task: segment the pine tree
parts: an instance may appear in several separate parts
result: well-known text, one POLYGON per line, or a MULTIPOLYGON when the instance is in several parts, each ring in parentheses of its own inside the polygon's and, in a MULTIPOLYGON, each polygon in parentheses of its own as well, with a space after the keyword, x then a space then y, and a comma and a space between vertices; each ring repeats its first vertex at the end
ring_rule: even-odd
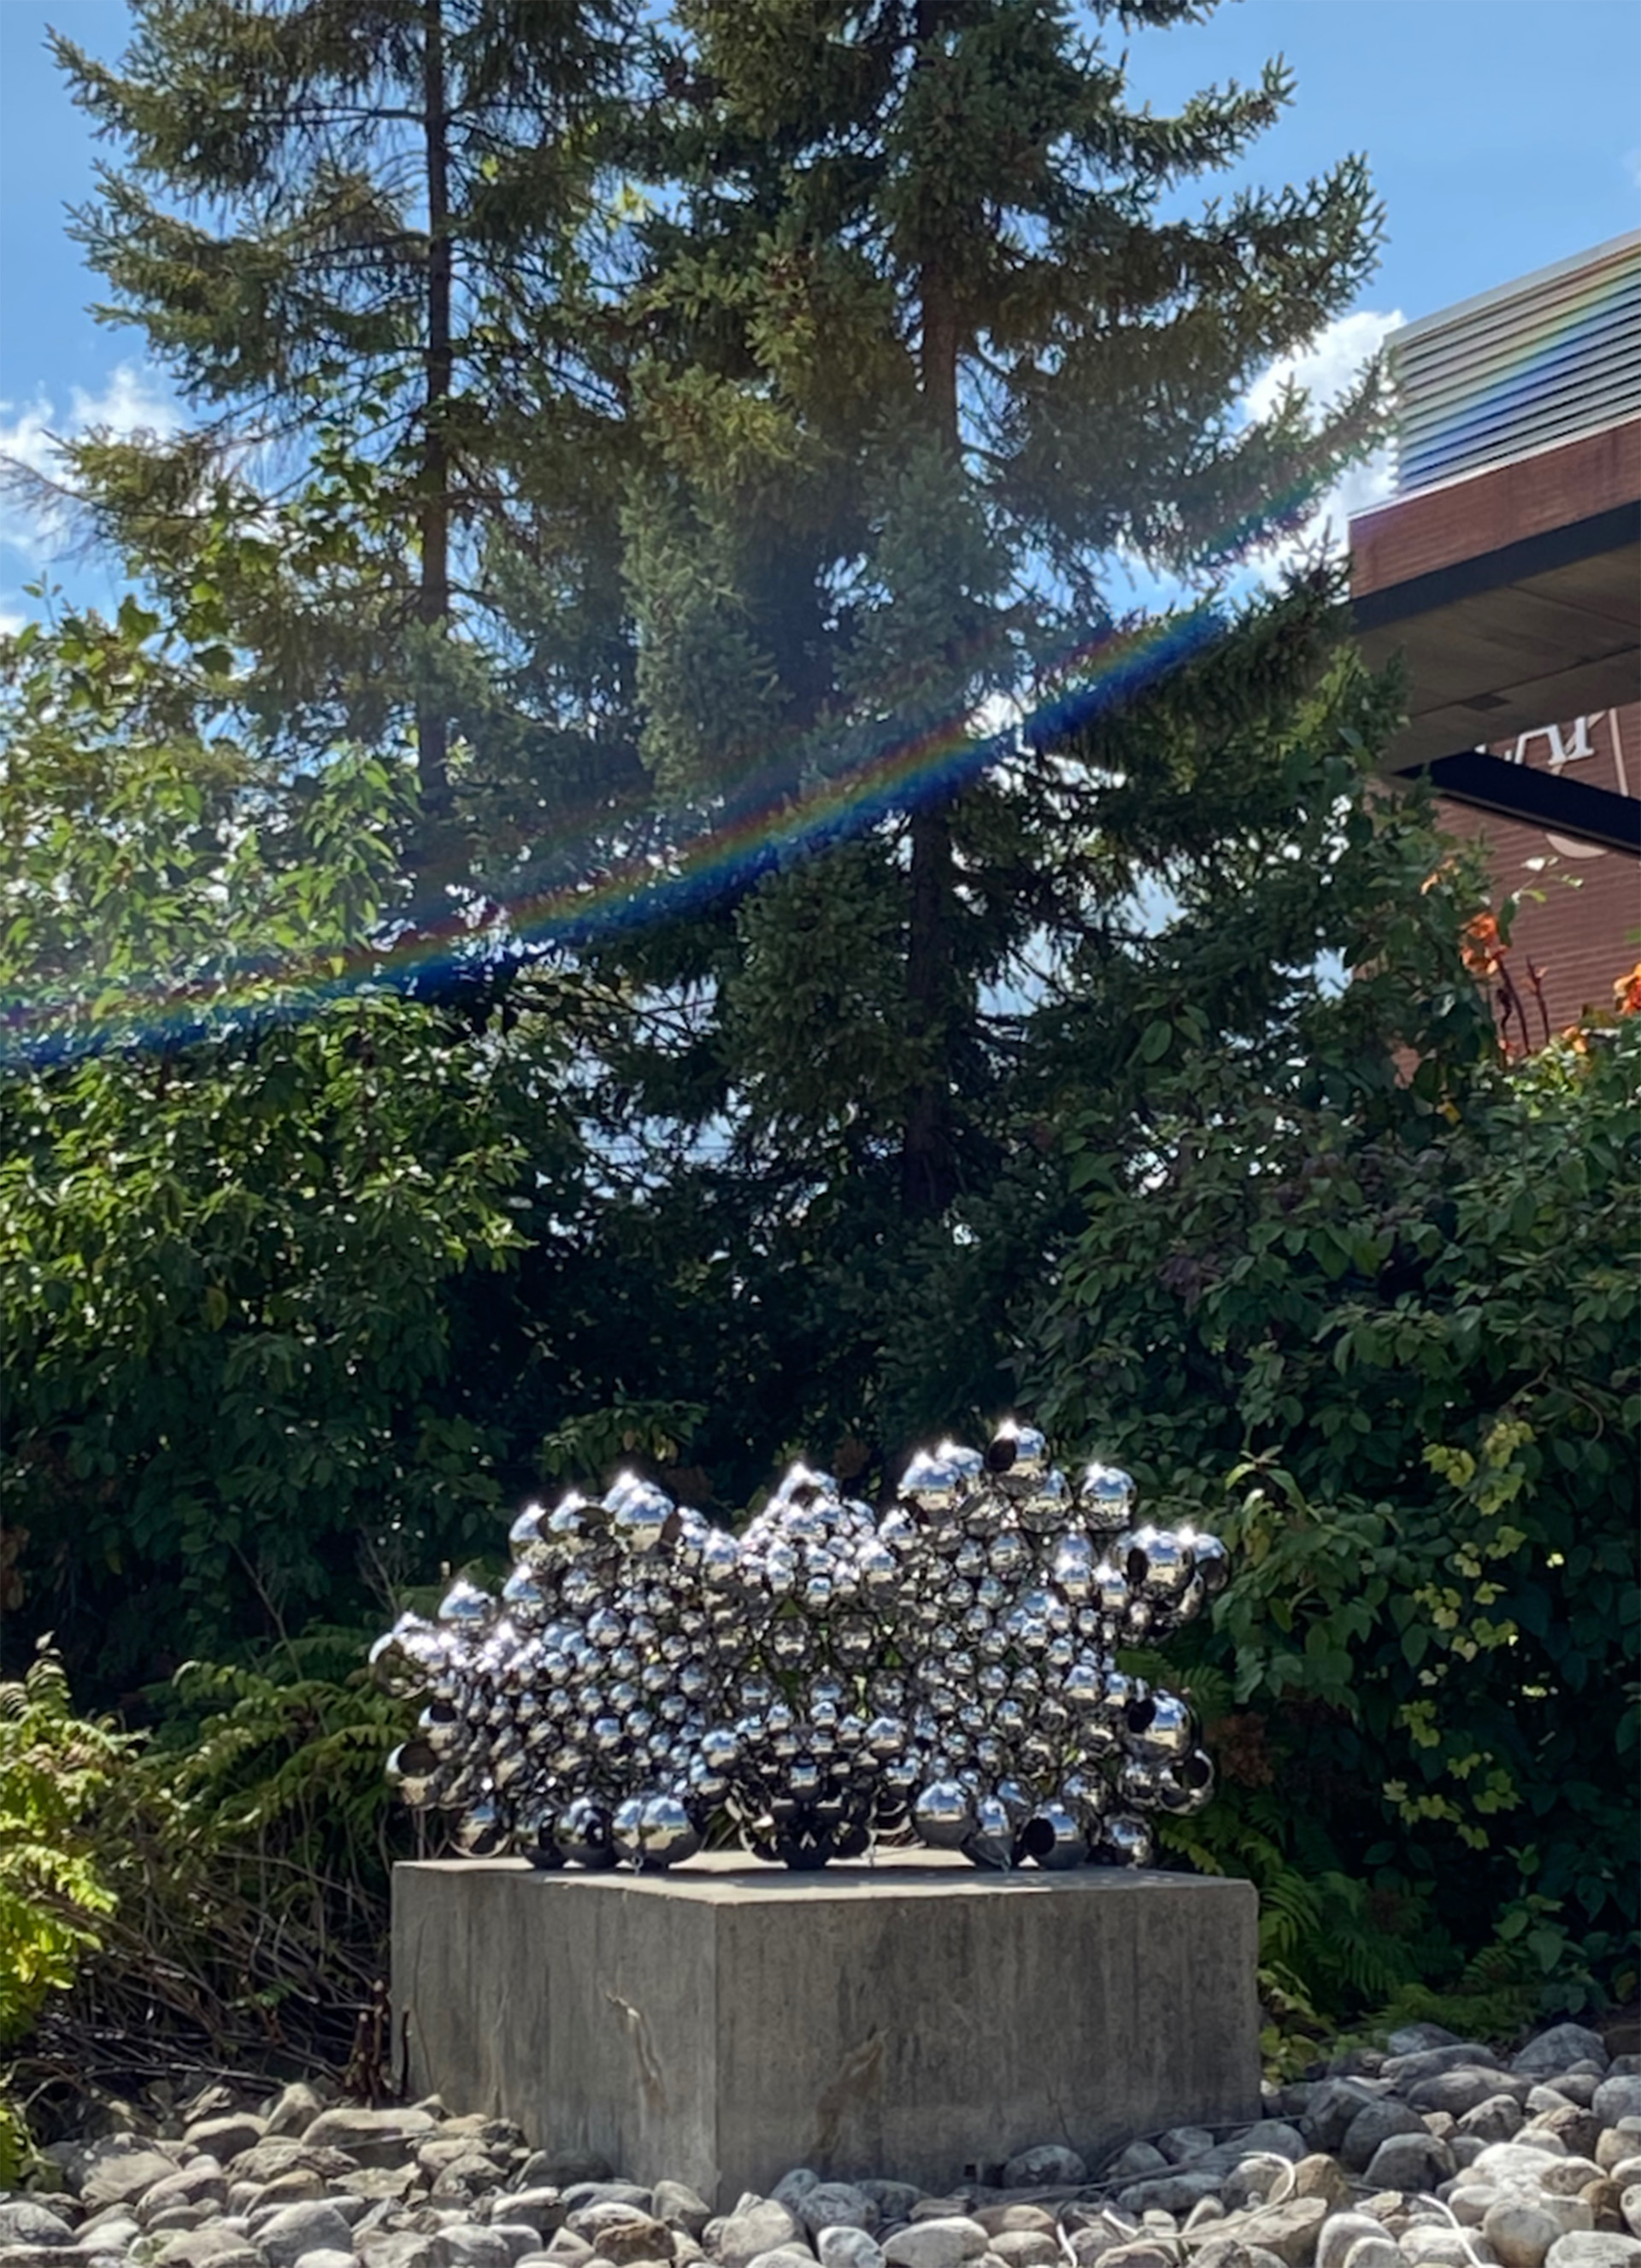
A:
POLYGON ((600 195, 629 54, 628 0, 131 0, 132 40, 118 65, 106 65, 59 36, 54 44, 77 100, 114 144, 98 191, 73 229, 112 294, 104 313, 139 326, 200 422, 170 445, 92 438, 70 453, 91 504, 138 572, 185 598, 197 547, 214 542, 223 633, 248 662, 247 691, 266 730, 299 740, 344 731, 379 741, 402 719, 414 725, 424 865, 448 836, 457 791, 495 825, 504 798, 513 836, 527 839, 564 739, 585 738, 590 704, 610 711, 608 634, 602 627, 559 659, 556 709, 526 644, 509 640, 505 596, 533 575, 602 624, 618 611, 611 486, 594 475, 614 424, 598 342, 594 262, 601 228, 600 195), (224 578, 224 528, 234 528, 237 571, 224 578), (566 663, 585 664, 572 692, 562 683, 566 663))
MULTIPOLYGON (((990 1184, 1009 1027, 985 1007, 1036 945, 1052 963, 1111 923, 1139 858, 1158 868, 1277 792, 1276 767, 1244 764, 1235 806, 1211 777, 1221 748, 1147 748, 1143 703, 1102 724, 1105 766, 1087 730, 1041 730, 1000 759, 983 730, 998 707, 1075 688, 1089 648, 1120 633, 1121 557, 1211 585, 1301 519, 1315 492, 1374 431, 1380 401, 1372 372, 1326 416, 1291 390, 1262 420, 1239 413, 1251 379, 1349 306, 1373 261, 1379 219, 1365 164, 1350 157, 1317 182, 1183 210, 1187 188, 1240 158, 1292 93, 1279 63, 1251 87, 1207 90, 1170 118, 1130 105, 1109 25, 1188 26, 1214 0, 1142 0, 1082 11, 1042 0, 681 0, 688 49, 673 76, 667 161, 681 185, 648 226, 635 398, 651 455, 628 518, 646 758, 663 788, 732 814, 751 793, 791 799, 887 742, 949 741, 941 777, 845 851, 762 881, 717 957, 726 1045, 749 1122, 894 1157, 901 1218, 931 1220, 990 1184)), ((1336 591, 1314 575, 1252 639, 1272 681, 1240 686, 1240 722, 1297 688, 1336 591)), ((1231 657, 1217 667, 1220 697, 1249 674, 1231 657)))

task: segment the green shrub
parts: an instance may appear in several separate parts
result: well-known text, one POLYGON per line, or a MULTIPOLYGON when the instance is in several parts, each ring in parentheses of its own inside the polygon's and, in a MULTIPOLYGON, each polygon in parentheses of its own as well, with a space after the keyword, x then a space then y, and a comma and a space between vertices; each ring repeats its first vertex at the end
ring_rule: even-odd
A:
POLYGON ((1585 2007, 1636 1977, 1637 1434, 1641 1019, 1575 1036, 1516 1064, 1463 1033, 1459 913, 1427 902, 1392 912, 1355 964, 1370 973, 1335 1000, 1316 999, 1263 1049, 1215 1049, 1191 1007, 1159 1010, 1139 1120, 1122 1140, 1094 1113, 1073 1139, 1087 1210, 1039 1341, 1044 1418, 1134 1466, 1153 1517, 1204 1517, 1225 1535, 1239 1572, 1211 1622, 1180 1645, 1214 1724, 1222 1799, 1168 1839, 1199 1866, 1250 1873, 1262 1890, 1267 1967, 1296 2004, 1347 2015, 1436 1989, 1492 1996, 1494 2010, 1585 2007))

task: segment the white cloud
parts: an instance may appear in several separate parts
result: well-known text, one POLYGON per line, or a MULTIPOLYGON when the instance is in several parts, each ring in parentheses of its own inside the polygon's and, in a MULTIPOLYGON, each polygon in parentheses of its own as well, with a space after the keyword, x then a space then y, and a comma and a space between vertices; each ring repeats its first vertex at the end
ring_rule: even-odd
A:
MULTIPOLYGON (((73 387, 67 416, 59 416, 54 402, 42 394, 27 406, 0 401, 0 472, 16 466, 49 479, 57 474, 59 445, 77 435, 100 429, 122 437, 145 431, 163 435, 175 431, 181 421, 177 406, 150 372, 122 363, 114 369, 100 394, 73 387)), ((70 540, 70 513, 44 496, 30 496, 26 490, 19 493, 0 492, 0 545, 24 555, 32 568, 40 565, 70 540)))
MULTIPOLYGON (((1384 313, 1362 309, 1328 325, 1308 351, 1275 362, 1249 388, 1244 405, 1251 417, 1269 415, 1284 384, 1292 380, 1307 389, 1314 409, 1322 409, 1338 399, 1380 347, 1387 335, 1406 320, 1400 311, 1384 313)), ((1394 478, 1392 453, 1387 447, 1349 468, 1320 500, 1298 535, 1258 553, 1255 564, 1262 578, 1269 578, 1326 537, 1332 550, 1342 549, 1347 538, 1349 518, 1382 501, 1391 494, 1394 478)))

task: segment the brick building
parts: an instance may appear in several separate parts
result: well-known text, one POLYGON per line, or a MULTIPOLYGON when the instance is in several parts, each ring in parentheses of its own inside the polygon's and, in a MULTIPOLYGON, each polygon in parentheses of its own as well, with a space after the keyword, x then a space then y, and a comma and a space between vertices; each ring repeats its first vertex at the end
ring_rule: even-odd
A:
POLYGON ((1393 498, 1350 523, 1352 588, 1358 631, 1372 659, 1400 655, 1407 674, 1409 721, 1387 758, 1392 774, 1429 773, 1439 790, 1449 831, 1488 843, 1498 897, 1518 899, 1510 961, 1528 1010, 1530 1042, 1612 1001, 1615 980, 1641 959, 1641 231, 1403 328, 1390 342, 1399 399, 1398 470, 1393 498))

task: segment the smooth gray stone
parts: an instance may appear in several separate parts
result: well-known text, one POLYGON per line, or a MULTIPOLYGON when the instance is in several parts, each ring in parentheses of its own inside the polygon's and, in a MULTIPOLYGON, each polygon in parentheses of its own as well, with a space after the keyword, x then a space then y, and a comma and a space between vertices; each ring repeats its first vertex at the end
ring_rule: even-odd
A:
POLYGON ((76 2234, 66 2220, 48 2208, 25 2198, 0 2204, 0 2246, 26 2245, 51 2248, 72 2245, 76 2234))
POLYGON ((598 2257, 623 2268, 634 2261, 670 2260, 673 2249, 673 2233, 649 2213, 614 2200, 592 2204, 569 2215, 565 2226, 592 2245, 598 2257))
POLYGON ((360 2238, 359 2253, 367 2268, 435 2268, 433 2235, 411 2229, 394 2232, 378 2230, 360 2238))
POLYGON ((879 2227, 909 2219, 921 2194, 912 2183, 873 2177, 861 2179, 856 2185, 879 2206, 879 2227))
POLYGON ((299 2138, 324 2110, 324 2101, 316 2090, 305 2080, 289 2084, 274 2100, 267 2114, 264 2133, 269 2139, 299 2138))
POLYGON ((219 2213, 227 2210, 228 2183, 221 2167, 215 2159, 203 2155, 183 2169, 163 2176, 143 2192, 137 2207, 139 2217, 150 2228, 174 2205, 208 2205, 219 2213))
POLYGON ((1456 2117, 1497 2095, 1512 2095, 1523 2100, 1532 2088, 1532 2081, 1502 2073, 1494 2066, 1466 2065, 1433 2074, 1405 2088, 1406 2099, 1418 2110, 1445 2110, 1456 2117))
POLYGON ((1365 2236, 1381 2237, 1385 2232, 1381 2223, 1364 2213, 1355 2210, 1331 2213, 1321 2225, 1315 2249, 1315 2268, 1342 2268, 1351 2248, 1365 2236))
POLYGON ((1328 2217, 1328 2207, 1321 2198, 1295 2198, 1278 2205, 1261 2208, 1241 2218, 1234 2232, 1245 2242, 1276 2254, 1291 2268, 1307 2268, 1314 2255, 1320 2234, 1328 2217))
POLYGON ((1418 2112, 1409 2105, 1390 2097, 1364 2107, 1347 2130, 1337 2152, 1343 2164, 1350 2173, 1363 2174, 1383 2142, 1394 2135, 1408 2133, 1425 2134, 1427 2131, 1418 2112))
POLYGON ((1496 2252, 1504 2268, 1541 2268, 1551 2246, 1564 2232, 1556 2217, 1526 2198, 1512 2197, 1500 2199, 1484 2216, 1482 2224, 1483 2235, 1496 2252))
POLYGON ((1378 2233, 1360 2237, 1345 2256, 1344 2268, 1404 2268, 1403 2257, 1395 2242, 1381 2229, 1378 2233))
POLYGON ((650 2208, 655 2218, 698 2239, 711 2213, 709 2206, 695 2190, 680 2182, 663 2180, 655 2184, 650 2208))
POLYGON ((1003 2263, 1004 2268, 1052 2268, 1062 2257, 1056 2238, 1038 2230, 1016 2229, 996 2232, 990 2237, 987 2258, 1003 2263))
POLYGON ((1307 2139, 1319 2150, 1330 2153, 1337 2151, 1350 2124, 1368 2103, 1381 2099, 1389 2091, 1384 2082, 1348 2077, 1325 2079, 1306 2090, 1308 2097, 1299 2124, 1307 2139))
POLYGON ((961 2268, 962 2263, 978 2258, 989 2249, 987 2232, 968 2218, 954 2216, 915 2222, 887 2238, 882 2248, 888 2268, 961 2268))
POLYGON ((840 2183, 818 2183, 800 2198, 795 2210, 812 2239, 817 2239, 822 2228, 834 2226, 855 2228, 871 2234, 879 2226, 879 2215, 876 2203, 853 2184, 840 2183))
MULTIPOLYGON (((1156 2146, 1171 2165, 1178 2166, 1188 2164, 1202 2158, 1216 2147, 1216 2138, 1208 2128, 1187 2125, 1169 2129, 1158 2137, 1156 2146)), ((1080 2180, 1086 2176, 1080 2175, 1071 2178, 1080 2180)))
POLYGON ((184 2129, 183 2141, 216 2158, 224 2166, 262 2139, 267 2131, 267 2120, 250 2113, 231 2113, 199 2120, 184 2129))
MULTIPOLYGON (((510 2192, 497 2202, 497 2211, 504 2203, 506 2216, 510 2221, 526 2223, 535 2228, 539 2236, 544 2239, 556 2233, 563 2225, 565 2215, 561 2192, 548 2184, 510 2192)), ((657 2217, 664 2219, 667 2216, 658 2213, 657 2217)))
POLYGON ((1135 2181, 1153 2176, 1165 2176, 1171 2171, 1168 2161, 1152 2143, 1141 2140, 1131 2143, 1120 2152, 1102 2170, 1102 2179, 1115 2183, 1135 2181))
POLYGON ((1086 2183, 1089 2172, 1084 2157, 1067 2146, 1053 2143, 1039 2143, 1012 2154, 1003 2166, 1002 2186, 1006 2189, 1045 2188, 1053 2186, 1078 2187, 1086 2183))
POLYGON ((441 2228, 433 2240, 433 2268, 511 2268, 512 2252, 505 2239, 486 2226, 472 2222, 457 2222, 441 2228))
POLYGON ((514 2267, 519 2259, 541 2249, 541 2233, 528 2223, 493 2217, 488 2225, 491 2233, 507 2243, 514 2267))
POLYGON ((797 2167, 787 2171, 768 2193, 796 2213, 802 2197, 820 2183, 821 2176, 809 2167, 797 2167))
POLYGON ((1426 2051, 1431 2049, 1458 2044, 1458 2036, 1439 2024, 1427 2021, 1416 2021, 1390 2033, 1387 2042, 1387 2054, 1394 2058, 1426 2051))
POLYGON ((412 1862, 394 1870, 394 2007, 408 2015, 412 2090, 498 2106, 530 2132, 593 2149, 639 2181, 684 2180, 716 2207, 747 2190, 767 2196, 800 2151, 822 2178, 881 2166, 931 2191, 990 2181, 991 2169, 1052 2133, 1092 2166, 1138 2130, 1181 2123, 1221 2126, 1260 2106, 1255 1893, 1244 1881, 1100 1868, 1005 1878, 930 1855, 911 1863, 835 1866, 803 1877, 710 1852, 665 1875, 538 1874, 518 1861, 412 1862))
POLYGON ((611 2179, 600 2181, 574 2183, 563 2188, 560 2193, 566 2220, 592 2205, 618 2205, 645 2214, 652 2211, 652 2190, 647 2186, 611 2179))
POLYGON ((1548 2268, 1637 2268, 1641 2262, 1641 2239, 1616 2232, 1590 2231, 1571 2233, 1556 2239, 1547 2257, 1548 2268))
POLYGON ((795 2247, 806 2250, 800 2225, 788 2207, 773 2198, 752 2198, 716 2224, 716 2232, 708 2249, 724 2268, 748 2268, 751 2262, 765 2251, 795 2247))
POLYGON ((1446 2143, 1430 2134, 1403 2133, 1391 2136, 1380 2145, 1365 2171, 1365 2179, 1373 2188, 1412 2191, 1433 2191, 1437 2183, 1453 2174, 1455 2163, 1446 2143))
POLYGON ((1461 2134, 1477 2137, 1484 2143, 1508 2141, 1517 2134, 1523 2123, 1523 2108, 1512 2095, 1498 2095, 1490 2096, 1459 2116, 1456 2128, 1461 2134))
POLYGON ((1479 2042, 1455 2042, 1403 2056, 1387 2057, 1379 2074, 1401 2092, 1439 2073, 1464 2066, 1489 2066, 1492 2051, 1479 2042))
POLYGON ((1604 2073, 1610 2060, 1601 2036, 1590 2029, 1568 2021, 1548 2029, 1527 2042, 1512 2059, 1510 2067, 1514 2074, 1539 2077, 1561 2072, 1570 2066, 1586 2060, 1594 2061, 1604 2073))
POLYGON ((555 2186, 562 2190, 582 2182, 603 2182, 614 2178, 614 2168, 606 2158, 595 2152, 547 2148, 534 2152, 522 2165, 519 2176, 521 2187, 555 2186))
POLYGON ((333 2204, 324 2200, 303 2201, 280 2209, 254 2229, 254 2241, 274 2268, 295 2268, 295 2263, 306 2252, 320 2250, 352 2252, 351 2227, 333 2204))
POLYGON ((876 2240, 863 2228, 842 2224, 828 2224, 816 2232, 816 2250, 822 2268, 883 2268, 883 2253, 876 2240))
POLYGON ((107 2146, 93 2146, 89 2165, 80 2184, 82 2199, 88 2207, 133 2203, 155 2184, 178 2171, 175 2159, 152 2146, 127 2138, 113 2138, 107 2146))
POLYGON ((298 2268, 355 2268, 355 2256, 350 2251, 321 2248, 301 2256, 298 2268))
POLYGON ((1606 2078, 1595 2092, 1591 2107, 1604 2127, 1616 2126, 1623 2118, 1641 2117, 1641 2072, 1631 2073, 1616 2073, 1606 2078))

